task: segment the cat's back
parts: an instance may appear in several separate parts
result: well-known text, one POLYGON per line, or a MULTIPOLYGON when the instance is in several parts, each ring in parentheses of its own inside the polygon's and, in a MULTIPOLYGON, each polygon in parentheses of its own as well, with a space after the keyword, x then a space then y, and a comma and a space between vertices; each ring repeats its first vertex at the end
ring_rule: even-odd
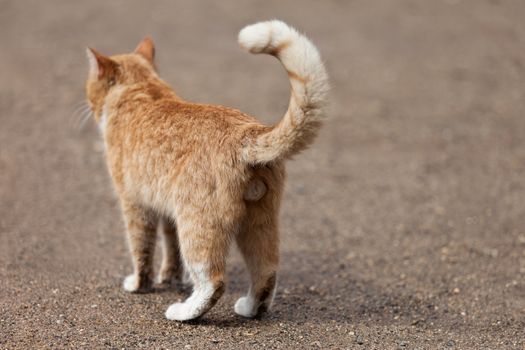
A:
POLYGON ((243 143, 247 135, 258 131, 263 132, 267 129, 254 118, 236 109, 218 105, 202 104, 188 102, 174 98, 146 99, 139 102, 137 98, 124 110, 120 110, 111 121, 107 131, 110 139, 116 140, 115 145, 120 144, 125 157, 137 158, 137 152, 157 155, 161 157, 194 160, 206 158, 210 159, 235 160, 240 154, 243 143))
POLYGON ((226 131, 231 132, 237 129, 242 129, 246 127, 260 124, 257 119, 236 109, 220 105, 205 104, 174 100, 165 100, 156 102, 155 112, 159 113, 168 117, 172 123, 179 125, 191 125, 192 127, 201 131, 210 131, 215 132, 226 131))
POLYGON ((226 151, 228 147, 235 148, 240 147, 240 144, 248 132, 252 133, 258 130, 262 132, 267 129, 255 118, 236 109, 218 105, 194 103, 172 99, 161 99, 152 103, 145 110, 145 115, 138 116, 139 132, 152 133, 151 137, 163 139, 169 139, 181 144, 189 144, 197 148, 202 146, 209 150, 213 149, 226 151))

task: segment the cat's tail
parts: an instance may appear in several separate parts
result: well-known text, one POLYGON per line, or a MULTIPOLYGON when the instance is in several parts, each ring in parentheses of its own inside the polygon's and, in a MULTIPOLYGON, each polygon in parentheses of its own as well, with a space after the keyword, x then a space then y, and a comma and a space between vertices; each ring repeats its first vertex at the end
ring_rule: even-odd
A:
POLYGON ((266 163, 281 159, 288 158, 307 148, 313 141, 317 134, 324 116, 324 109, 328 87, 328 77, 318 51, 310 40, 282 21, 273 20, 266 22, 262 22, 250 25, 241 30, 238 38, 240 46, 252 53, 266 53, 277 57, 283 65, 290 79, 291 87, 291 96, 288 109, 281 121, 266 132, 260 133, 247 141, 243 149, 243 159, 252 164, 266 163))

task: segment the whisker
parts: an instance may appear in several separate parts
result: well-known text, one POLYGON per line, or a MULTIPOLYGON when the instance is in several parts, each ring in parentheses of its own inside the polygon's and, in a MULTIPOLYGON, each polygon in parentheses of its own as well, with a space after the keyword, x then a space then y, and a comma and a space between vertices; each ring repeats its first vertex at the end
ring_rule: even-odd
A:
POLYGON ((77 104, 74 108, 72 112, 72 114, 73 116, 80 111, 86 108, 87 107, 89 107, 87 103, 85 102, 80 103, 82 104, 77 104))
POLYGON ((83 115, 89 112, 90 112, 90 108, 88 105, 84 105, 75 109, 70 118, 70 127, 75 128, 78 126, 79 122, 83 119, 83 115))
POLYGON ((89 115, 89 111, 85 110, 82 111, 82 112, 77 115, 74 121, 74 125, 73 125, 75 130, 79 130, 83 120, 85 119, 86 115, 89 115))
POLYGON ((88 120, 90 120, 92 116, 92 111, 88 111, 88 112, 84 114, 78 126, 78 130, 83 130, 88 120))
POLYGON ((83 100, 79 102, 74 105, 74 109, 75 108, 82 105, 87 105, 87 102, 84 100, 83 100))

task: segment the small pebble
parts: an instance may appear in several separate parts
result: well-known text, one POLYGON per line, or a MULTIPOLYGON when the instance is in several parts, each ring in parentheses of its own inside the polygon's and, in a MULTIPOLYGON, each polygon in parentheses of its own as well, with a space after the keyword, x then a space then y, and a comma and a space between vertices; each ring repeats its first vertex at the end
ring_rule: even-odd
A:
POLYGON ((400 348, 404 348, 408 346, 408 342, 406 341, 400 341, 398 345, 399 345, 400 348))

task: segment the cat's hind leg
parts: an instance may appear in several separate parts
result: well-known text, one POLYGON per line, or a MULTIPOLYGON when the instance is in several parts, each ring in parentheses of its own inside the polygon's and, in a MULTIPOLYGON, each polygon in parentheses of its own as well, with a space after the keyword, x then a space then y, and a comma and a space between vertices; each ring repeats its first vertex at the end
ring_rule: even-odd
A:
POLYGON ((216 220, 210 220, 206 215, 194 214, 186 216, 178 216, 180 248, 186 269, 193 283, 193 292, 185 301, 171 304, 165 314, 167 319, 181 321, 191 320, 201 316, 213 307, 224 292, 224 281, 225 261, 229 250, 229 246, 232 234, 232 225, 224 225, 216 220))
POLYGON ((176 281, 181 281, 183 273, 183 265, 179 247, 179 242, 177 228, 175 222, 167 217, 163 217, 161 221, 162 222, 161 229, 163 239, 162 246, 163 253, 161 266, 158 277, 158 282, 164 284, 170 284, 176 281))
POLYGON ((237 314, 248 318, 252 318, 268 310, 272 303, 276 286, 276 272, 278 267, 279 257, 279 241, 277 223, 277 213, 268 199, 262 199, 267 203, 260 203, 260 202, 248 204, 248 212, 246 221, 237 237, 237 244, 242 254, 251 277, 251 284, 246 296, 239 298, 236 303, 234 309, 237 314))
POLYGON ((124 203, 123 208, 124 215, 127 227, 128 241, 134 268, 134 272, 125 278, 123 284, 124 291, 136 293, 146 292, 150 290, 152 286, 153 274, 153 260, 156 241, 156 234, 158 222, 158 216, 152 211, 134 204, 124 203))

